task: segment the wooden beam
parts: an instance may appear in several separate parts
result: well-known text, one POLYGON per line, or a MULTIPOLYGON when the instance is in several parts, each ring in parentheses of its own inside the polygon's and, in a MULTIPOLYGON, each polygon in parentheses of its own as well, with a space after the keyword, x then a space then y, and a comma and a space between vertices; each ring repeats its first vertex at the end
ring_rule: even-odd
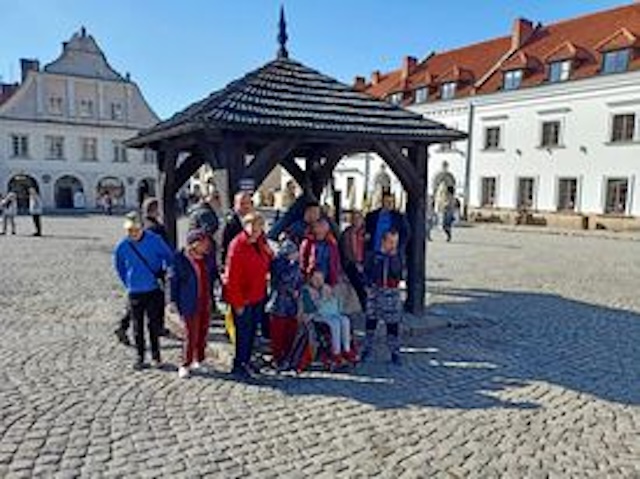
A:
POLYGON ((273 141, 261 149, 246 169, 245 176, 253 179, 257 188, 264 180, 274 168, 294 150, 297 144, 297 139, 287 138, 273 141))
POLYGON ((234 197, 239 188, 240 179, 244 177, 246 170, 245 152, 246 153, 244 142, 240 138, 232 136, 226 136, 223 140, 220 146, 219 155, 221 165, 223 165, 227 172, 228 186, 227 192, 229 204, 233 204, 234 197))
POLYGON ((178 155, 177 151, 168 149, 162 149, 157 152, 160 173, 159 176, 159 185, 160 203, 164 225, 167 231, 168 238, 171 245, 175 247, 177 243, 177 214, 175 194, 176 190, 176 163, 178 155))
POLYGON ((426 144, 409 149, 409 157, 416 170, 416 191, 408 192, 406 211, 411 230, 407 250, 407 296, 406 309, 413 314, 423 315, 425 306, 426 280, 426 180, 428 145, 426 144))
POLYGON ((305 184, 308 179, 306 175, 304 170, 302 170, 296 162, 293 156, 290 156, 281 161, 281 164, 285 169, 305 191, 312 189, 309 184, 305 190, 305 184))
POLYGON ((418 173, 413 163, 402 153, 401 149, 391 143, 377 140, 374 144, 375 150, 385 161, 400 180, 403 186, 408 193, 416 194, 422 177, 418 173))
POLYGON ((175 177, 175 187, 176 191, 182 187, 189 179, 204 163, 204 159, 200 155, 196 154, 191 154, 184 160, 176 170, 175 177))

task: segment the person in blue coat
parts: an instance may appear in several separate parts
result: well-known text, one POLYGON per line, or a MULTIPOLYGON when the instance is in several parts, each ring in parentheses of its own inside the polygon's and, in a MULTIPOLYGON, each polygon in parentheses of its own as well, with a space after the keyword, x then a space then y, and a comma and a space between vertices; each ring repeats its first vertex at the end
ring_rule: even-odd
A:
POLYGON ((382 246, 383 236, 390 231, 397 231, 399 240, 398 253, 404 258, 409 237, 409 227, 405 215, 395 208, 395 196, 388 190, 384 190, 382 198, 382 207, 367 214, 365 221, 365 246, 367 257, 382 250, 382 246))
POLYGON ((184 345, 183 360, 178 372, 180 379, 188 376, 191 370, 198 370, 204 361, 213 301, 213 286, 218 277, 217 265, 210 235, 204 229, 196 229, 188 232, 186 241, 187 246, 176 254, 173 267, 170 274, 170 308, 178 312, 185 326, 186 338, 184 345))
POLYGON ((162 279, 173 262, 174 252, 161 237, 149 231, 144 231, 140 217, 136 212, 127 214, 124 224, 127 236, 119 242, 114 251, 114 267, 127 292, 134 332, 137 354, 137 359, 134 365, 134 369, 142 369, 146 366, 145 359, 144 318, 147 317, 147 326, 149 333, 152 361, 156 367, 161 365, 160 347, 159 336, 162 328, 164 312, 164 295, 162 279))

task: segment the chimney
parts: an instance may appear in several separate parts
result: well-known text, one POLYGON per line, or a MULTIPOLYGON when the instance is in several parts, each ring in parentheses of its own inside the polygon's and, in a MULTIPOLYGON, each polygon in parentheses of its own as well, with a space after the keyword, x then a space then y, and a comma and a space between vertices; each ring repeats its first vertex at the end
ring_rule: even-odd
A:
POLYGON ((517 18, 514 22, 512 32, 512 49, 516 50, 522 47, 529 39, 534 32, 534 28, 533 23, 529 20, 522 18, 517 18))
POLYGON ((371 75, 371 83, 374 85, 378 84, 381 80, 381 74, 379 70, 375 70, 371 75))
POLYGON ((35 59, 28 59, 22 58, 20 60, 21 70, 21 74, 22 82, 24 82, 27 77, 29 71, 39 71, 39 61, 35 59))
POLYGON ((366 80, 364 77, 360 76, 356 76, 354 80, 353 86, 355 90, 360 91, 362 91, 366 89, 366 80))
POLYGON ((402 79, 405 80, 409 78, 409 77, 414 71, 417 65, 417 58, 410 56, 405 56, 403 60, 402 67, 402 79))

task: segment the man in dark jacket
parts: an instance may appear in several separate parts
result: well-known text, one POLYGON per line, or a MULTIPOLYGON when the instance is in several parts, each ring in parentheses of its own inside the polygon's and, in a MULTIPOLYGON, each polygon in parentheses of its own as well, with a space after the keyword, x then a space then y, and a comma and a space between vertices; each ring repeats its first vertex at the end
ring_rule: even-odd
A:
POLYGON ((381 251, 382 239, 385 233, 392 230, 397 231, 399 239, 398 252, 403 257, 405 256, 409 233, 409 228, 405 215, 396 210, 394 203, 396 197, 388 190, 383 193, 382 202, 382 207, 367 214, 365 221, 365 225, 366 233, 365 237, 366 241, 365 247, 367 254, 381 251))

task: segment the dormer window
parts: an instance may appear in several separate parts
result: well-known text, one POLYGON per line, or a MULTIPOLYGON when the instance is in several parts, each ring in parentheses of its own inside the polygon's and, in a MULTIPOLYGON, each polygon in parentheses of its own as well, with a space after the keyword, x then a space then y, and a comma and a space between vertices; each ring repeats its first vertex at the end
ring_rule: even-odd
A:
POLYGON ((571 60, 565 60, 561 61, 554 62, 549 65, 549 82, 555 83, 569 80, 571 74, 571 70, 572 64, 571 60))
POLYGON ((113 102, 115 103, 111 103, 111 119, 114 120, 118 120, 122 119, 123 114, 122 116, 123 111, 122 104, 117 102, 113 102))
POLYGON ((421 87, 415 90, 415 103, 423 103, 427 102, 428 98, 428 88, 426 87, 421 87))
POLYGON ((620 50, 610 51, 603 54, 602 74, 620 73, 626 72, 628 68, 630 59, 630 49, 622 49, 620 50))
POLYGON ((92 117, 94 113, 94 105, 92 100, 88 99, 82 99, 80 102, 80 116, 85 117, 92 117))
POLYGON ((504 73, 503 88, 505 90, 515 90, 520 88, 522 82, 523 76, 523 70, 520 69, 508 71, 504 73))
POLYGON ((444 100, 452 99, 455 97, 456 91, 456 82, 450 82, 442 84, 441 89, 441 99, 444 100))
POLYGON ((400 105, 403 99, 403 93, 401 92, 397 92, 389 95, 388 100, 391 104, 396 105, 400 105))

